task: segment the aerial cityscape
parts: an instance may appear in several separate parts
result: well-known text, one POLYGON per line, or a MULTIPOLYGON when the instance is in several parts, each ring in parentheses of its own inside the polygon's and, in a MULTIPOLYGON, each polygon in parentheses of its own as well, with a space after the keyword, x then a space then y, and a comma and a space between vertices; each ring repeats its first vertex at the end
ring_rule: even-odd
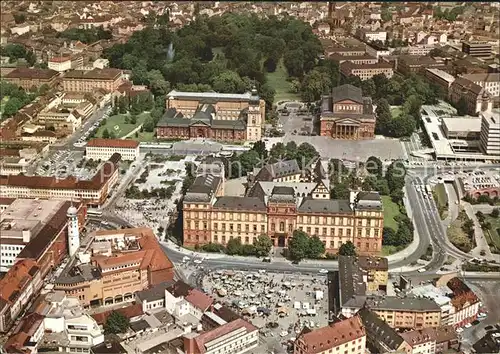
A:
POLYGON ((54 1, 0 0, 0 354, 73 353, 104 354, 400 354, 500 353, 500 2, 488 2, 54 1))

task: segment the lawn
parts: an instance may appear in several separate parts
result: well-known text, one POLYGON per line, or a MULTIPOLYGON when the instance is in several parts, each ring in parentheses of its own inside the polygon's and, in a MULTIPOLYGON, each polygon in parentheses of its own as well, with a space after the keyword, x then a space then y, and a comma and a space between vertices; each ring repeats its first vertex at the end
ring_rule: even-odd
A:
POLYGON ((467 235, 462 228, 463 224, 468 218, 464 210, 461 210, 457 219, 453 221, 447 230, 447 234, 448 238, 453 245, 458 248, 464 252, 468 253, 475 247, 475 243, 474 238, 467 235))
POLYGON ((438 183, 435 187, 435 191, 437 198, 437 203, 438 203, 440 207, 446 207, 448 204, 447 195, 445 187, 446 186, 442 183, 438 183))
POLYGON ((297 94, 292 92, 292 86, 291 82, 287 81, 288 75, 286 69, 283 64, 282 60, 280 60, 275 72, 266 74, 267 79, 269 84, 273 87, 276 92, 274 102, 286 100, 300 100, 300 96, 297 94))
POLYGON ((486 238, 489 245, 492 244, 495 246, 493 247, 490 246, 491 251, 496 253, 500 253, 500 217, 496 218, 486 215, 486 221, 490 223, 491 225, 491 230, 485 230, 484 233, 486 238))
POLYGON ((135 134, 134 134, 126 139, 135 140, 141 142, 151 142, 156 141, 155 133, 153 132, 148 132, 142 131, 144 132, 138 132, 136 138, 135 134))
POLYGON ((402 107, 400 106, 391 106, 390 110, 393 119, 399 116, 402 112, 402 107))
POLYGON ((382 200, 384 209, 384 227, 389 227, 396 231, 398 230, 398 224, 394 217, 398 216, 400 214, 400 210, 398 205, 391 200, 390 196, 382 196, 382 200))
MULTIPOLYGON (((126 115, 121 114, 107 118, 106 124, 100 127, 99 128, 96 134, 96 137, 101 137, 106 128, 111 134, 112 131, 117 138, 121 138, 128 134, 143 123, 148 116, 149 118, 149 113, 142 113, 137 116, 136 124, 125 123, 125 119, 126 115)), ((149 134, 147 133, 139 133, 140 135, 143 134, 149 134)), ((133 135, 132 138, 136 139, 133 135)))

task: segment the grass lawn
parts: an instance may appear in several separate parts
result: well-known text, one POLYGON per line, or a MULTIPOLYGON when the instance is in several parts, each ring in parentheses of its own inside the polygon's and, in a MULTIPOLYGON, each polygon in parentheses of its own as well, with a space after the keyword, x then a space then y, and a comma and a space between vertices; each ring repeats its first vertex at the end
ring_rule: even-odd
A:
POLYGON ((132 131, 144 122, 147 117, 149 117, 149 113, 142 113, 137 116, 137 120, 136 124, 125 123, 125 119, 126 115, 121 114, 114 116, 109 117, 106 121, 106 124, 100 127, 99 128, 96 134, 97 137, 101 137, 106 128, 110 133, 113 132, 118 139, 126 135, 132 131))
POLYGON ((451 243, 461 250, 467 253, 471 251, 474 247, 473 239, 468 236, 462 229, 462 225, 468 218, 464 210, 460 211, 457 219, 453 221, 447 230, 447 235, 451 243))
POLYGON ((394 254, 398 252, 398 247, 394 246, 384 245, 382 247, 382 256, 386 257, 387 256, 394 254))
POLYGON ((402 107, 400 106, 394 106, 389 110, 391 110, 391 114, 393 119, 399 116, 402 112, 402 107))
POLYGON ((8 96, 4 96, 0 102, 0 113, 3 113, 4 108, 9 99, 9 97, 8 96))
POLYGON ((440 183, 435 186, 435 190, 437 198, 437 201, 440 207, 446 207, 448 203, 447 196, 445 188, 445 185, 442 183, 440 183))
POLYGON ((390 196, 382 196, 382 200, 384 209, 384 227, 389 227, 396 231, 398 230, 398 224, 396 220, 394 218, 401 213, 398 205, 391 200, 390 196))
MULTIPOLYGON (((486 215, 486 221, 490 222, 492 227, 491 226, 491 230, 485 230, 484 233, 487 240, 488 244, 493 244, 496 249, 497 252, 500 252, 500 217, 498 218, 494 218, 488 215, 486 215)), ((495 249, 494 248, 490 246, 491 252, 495 251, 495 249)))
POLYGON ((128 139, 135 140, 141 142, 151 142, 156 141, 155 133, 153 132, 148 132, 142 131, 144 132, 138 132, 138 136, 136 138, 135 134, 134 134, 126 139, 128 139))
POLYGON ((297 94, 292 92, 292 86, 291 82, 288 82, 287 79, 288 75, 286 69, 283 64, 282 60, 280 60, 275 72, 266 74, 267 79, 269 84, 274 88, 276 92, 274 102, 286 100, 300 100, 300 96, 297 94))

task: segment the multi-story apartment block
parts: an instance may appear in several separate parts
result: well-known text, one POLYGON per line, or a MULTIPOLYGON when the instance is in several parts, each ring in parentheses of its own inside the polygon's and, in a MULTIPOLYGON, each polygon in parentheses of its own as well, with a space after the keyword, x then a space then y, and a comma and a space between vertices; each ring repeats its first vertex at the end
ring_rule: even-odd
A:
POLYGON ((30 90, 35 87, 35 88, 39 88, 43 85, 47 85, 52 88, 56 83, 59 73, 56 71, 49 69, 23 68, 16 68, 7 74, 3 75, 2 79, 13 84, 20 86, 26 90, 30 90))
POLYGON ((476 115, 481 112, 491 112, 493 107, 493 102, 491 94, 484 88, 462 77, 457 77, 450 86, 449 95, 451 101, 456 104, 462 99, 464 99, 467 105, 467 113, 471 115, 476 115))
POLYGON ((482 87, 492 95, 495 107, 500 103, 500 73, 478 73, 476 74, 465 74, 460 76, 482 87))
POLYGON ((103 69, 95 69, 90 71, 76 70, 70 71, 65 74, 62 79, 63 89, 66 92, 91 92, 98 88, 103 89, 108 92, 115 92, 123 82, 123 73, 121 69, 107 68, 103 69))
POLYGON ((483 152, 489 155, 496 155, 500 154, 500 114, 497 110, 493 112, 480 112, 481 120, 480 143, 483 152))
POLYGON ((486 42, 477 42, 465 41, 463 42, 462 43, 462 52, 474 57, 490 57, 492 54, 492 45, 486 42))
POLYGON ((6 353, 36 353, 44 335, 45 328, 44 323, 44 317, 37 313, 31 313, 26 315, 21 319, 14 332, 5 343, 3 347, 6 353))
POLYGON ((166 105, 167 110, 164 116, 157 125, 157 138, 178 138, 182 139, 199 138, 208 138, 223 141, 257 141, 261 139, 261 131, 265 116, 265 102, 257 94, 255 89, 244 94, 226 94, 210 92, 202 93, 172 91, 168 93, 166 105))
POLYGON ((173 265, 164 253, 151 229, 141 228, 133 229, 105 230, 97 232, 92 243, 79 257, 82 261, 72 260, 55 281, 55 290, 63 290, 67 295, 76 296, 85 307, 96 304, 110 304, 119 303, 133 298, 135 293, 166 281, 173 280, 173 265))
POLYGON ((362 56, 366 54, 366 46, 352 47, 342 47, 330 46, 326 48, 325 47, 325 52, 324 52, 326 57, 329 57, 333 55, 348 56, 362 56))
POLYGON ((442 70, 433 68, 428 68, 426 69, 425 70, 425 75, 428 80, 438 86, 441 87, 446 94, 448 93, 451 85, 455 80, 454 76, 442 70))
POLYGON ((38 236, 43 237, 48 237, 43 234, 45 226, 51 223, 60 210, 64 213, 67 209, 66 202, 53 200, 16 199, 6 203, 9 203, 0 215, 0 225, 1 241, 0 248, 1 252, 0 256, 0 271, 6 272, 14 265, 19 255, 30 242, 34 242, 38 236))
POLYGON ((351 75, 359 77, 363 80, 367 80, 373 78, 373 76, 381 74, 388 78, 392 77, 394 73, 392 65, 388 63, 364 64, 359 65, 348 62, 343 62, 340 66, 340 73, 346 77, 352 76, 351 75))
POLYGON ((294 354, 316 354, 343 353, 364 354, 366 351, 366 336, 365 329, 359 317, 355 316, 350 318, 334 322, 325 327, 317 329, 311 329, 305 327, 294 342, 294 354))
POLYGON ((360 256, 356 258, 357 266, 366 273, 366 279, 367 291, 374 293, 381 291, 385 293, 387 289, 388 277, 388 259, 381 257, 368 257, 360 256))
POLYGON ((299 229, 310 235, 317 235, 325 245, 327 252, 337 252, 341 245, 348 241, 352 241, 361 254, 378 254, 381 249, 381 241, 383 225, 383 210, 379 195, 374 192, 365 192, 353 193, 350 200, 330 200, 329 195, 329 183, 320 177, 314 182, 297 182, 299 175, 289 160, 282 163, 288 169, 282 169, 275 165, 264 167, 252 177, 246 197, 221 196, 221 178, 210 175, 198 176, 190 190, 185 195, 183 206, 183 225, 184 244, 191 246, 206 244, 210 242, 226 244, 230 239, 240 237, 243 244, 252 244, 260 234, 266 234, 270 236, 275 246, 286 247, 293 231, 299 229), (262 177, 265 181, 258 181, 262 177))
POLYGON ((377 57, 364 53, 365 54, 359 55, 349 55, 337 54, 333 54, 329 56, 329 59, 333 60, 341 64, 344 62, 350 62, 357 65, 372 65, 377 63, 378 61, 377 57))
POLYGON ((430 57, 424 56, 414 56, 407 55, 401 56, 398 60, 397 69, 401 74, 405 75, 409 75, 413 73, 417 73, 422 72, 427 68, 440 69, 444 69, 446 65, 445 65, 444 61, 434 59, 430 57))
POLYGON ((110 139, 94 138, 89 141, 86 146, 86 157, 90 159, 99 160, 107 160, 115 153, 119 153, 123 160, 133 161, 139 157, 139 142, 133 140, 119 139, 110 139))
POLYGON ((370 309, 391 326, 391 327, 401 329, 420 329, 441 326, 441 310, 434 300, 425 298, 406 298, 390 297, 380 298, 368 299, 366 305, 370 309))
POLYGON ((55 71, 60 72, 62 72, 67 71, 72 69, 72 61, 70 56, 56 56, 58 57, 53 57, 48 60, 48 68, 55 71))
POLYGON ((35 260, 29 259, 18 261, 0 281, 0 332, 7 332, 20 314, 28 304, 33 296, 39 291, 43 284, 43 278, 42 273, 35 260))
POLYGON ((362 97, 362 92, 360 88, 350 85, 344 85, 333 88, 331 95, 322 97, 322 103, 320 117, 320 135, 331 137, 335 139, 352 140, 365 140, 374 138, 375 122, 376 118, 374 112, 371 97, 362 97))
POLYGON ((35 176, 12 175, 6 176, 0 176, 0 197, 17 198, 32 198, 83 201, 90 206, 94 206, 98 207, 104 203, 113 186, 117 183, 119 172, 118 164, 121 158, 120 154, 114 153, 101 167, 90 180, 80 180, 72 176, 62 178, 35 176))

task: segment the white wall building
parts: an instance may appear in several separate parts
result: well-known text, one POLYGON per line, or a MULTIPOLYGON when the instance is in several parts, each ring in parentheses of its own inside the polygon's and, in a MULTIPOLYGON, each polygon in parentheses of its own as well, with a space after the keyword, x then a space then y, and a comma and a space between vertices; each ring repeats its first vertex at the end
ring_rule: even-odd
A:
POLYGON ((71 70, 71 66, 72 60, 71 62, 71 57, 67 56, 69 57, 52 57, 52 58, 48 60, 48 68, 59 72, 63 72, 66 71, 71 70))
POLYGON ((482 151, 486 154, 491 155, 500 155, 500 113, 496 110, 492 112, 480 112, 481 119, 481 123, 480 142, 482 151))
POLYGON ((62 291, 58 291, 47 294, 45 300, 49 303, 45 310, 46 312, 44 321, 45 329, 53 333, 64 333, 65 340, 58 343, 60 351, 85 353, 89 353, 91 347, 100 344, 104 342, 104 334, 95 320, 90 315, 86 314, 79 301, 76 297, 68 297, 62 291))
POLYGON ((122 160, 127 160, 131 161, 137 159, 139 156, 139 142, 133 140, 117 139, 108 139, 96 138, 89 141, 86 146, 86 156, 88 159, 101 160, 105 160, 109 159, 112 154, 117 153, 121 154, 122 160))
POLYGON ((492 95, 493 97, 498 99, 500 96, 500 73, 479 73, 475 74, 468 74, 460 75, 463 77, 482 87, 492 95))

